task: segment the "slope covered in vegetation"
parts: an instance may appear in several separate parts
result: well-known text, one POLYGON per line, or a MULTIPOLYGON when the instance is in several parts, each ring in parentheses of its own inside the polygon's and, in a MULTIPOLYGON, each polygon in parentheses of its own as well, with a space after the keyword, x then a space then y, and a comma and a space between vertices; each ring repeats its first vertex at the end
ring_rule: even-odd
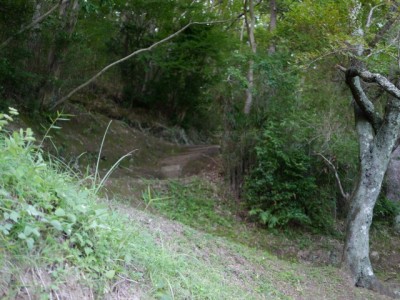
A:
MULTIPOLYGON (((34 142, 34 134, 28 129, 10 133, 2 132, 0 147, 1 192, 0 199, 1 220, 0 297, 6 299, 35 299, 39 298, 60 299, 296 299, 379 299, 376 294, 353 288, 335 267, 315 267, 281 260, 267 252, 225 239, 223 229, 218 232, 219 237, 196 230, 186 225, 138 210, 120 201, 100 198, 96 193, 98 181, 91 177, 81 179, 55 159, 43 160, 45 153, 34 142)), ((198 186, 195 196, 176 182, 169 197, 175 208, 184 207, 180 201, 193 206, 185 212, 171 210, 171 218, 180 220, 188 211, 198 216, 186 216, 193 226, 206 228, 207 224, 218 224, 220 228, 232 226, 228 218, 215 211, 212 203, 204 204, 212 198, 210 187, 204 182, 195 181, 193 186, 198 186)), ((159 205, 157 195, 144 194, 143 199, 147 208, 159 205)))
MULTIPOLYGON (((104 274, 115 280, 127 251, 122 245, 127 232, 114 232, 105 210, 96 206, 97 196, 113 198, 117 193, 147 209, 216 235, 229 237, 234 241, 270 245, 258 232, 259 225, 267 235, 286 230, 293 235, 292 245, 302 238, 315 234, 325 241, 334 237, 337 245, 325 261, 342 259, 352 284, 395 296, 398 291, 385 289, 381 281, 399 281, 398 275, 382 274, 400 269, 398 250, 400 226, 400 174, 397 162, 400 158, 400 91, 398 87, 400 10, 398 1, 358 0, 195 0, 0 0, 0 112, 13 105, 30 117, 29 125, 36 133, 45 135, 45 141, 34 144, 32 132, 25 130, 4 138, 3 200, 1 226, 8 254, 26 249, 43 257, 41 241, 53 242, 56 256, 69 259, 68 265, 82 266, 90 271, 89 281, 104 274), (223 190, 228 190, 226 199, 189 177, 204 168, 209 179, 224 177, 223 190), (46 121, 50 120, 50 128, 56 129, 64 115, 56 113, 56 109, 76 115, 62 133, 52 132, 49 140, 46 121), (255 229, 247 236, 234 236, 238 225, 247 228, 250 223, 255 229), (53 171, 71 168, 76 174, 66 173, 61 180, 53 171), (105 179, 114 170, 114 174, 106 187, 111 193, 104 193, 105 179), (83 183, 78 190, 70 187, 76 181, 83 183), (121 251, 112 259, 109 249, 121 251), (176 181, 163 181, 170 177, 183 177, 176 181), (380 237, 375 228, 384 228, 380 237), (125 157, 116 169, 114 163, 125 157), (118 121, 109 125, 108 117, 118 121), (84 204, 86 197, 94 204, 84 204), (105 130, 109 137, 103 140, 105 130)), ((294 257, 314 257, 301 243, 293 248, 294 257)))

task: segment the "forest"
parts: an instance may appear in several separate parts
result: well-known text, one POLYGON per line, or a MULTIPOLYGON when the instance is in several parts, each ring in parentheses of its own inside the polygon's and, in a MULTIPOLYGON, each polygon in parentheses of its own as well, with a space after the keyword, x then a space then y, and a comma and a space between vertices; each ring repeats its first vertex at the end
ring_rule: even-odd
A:
POLYGON ((0 0, 0 278, 0 298, 10 299, 400 299, 400 1, 393 0, 0 0))

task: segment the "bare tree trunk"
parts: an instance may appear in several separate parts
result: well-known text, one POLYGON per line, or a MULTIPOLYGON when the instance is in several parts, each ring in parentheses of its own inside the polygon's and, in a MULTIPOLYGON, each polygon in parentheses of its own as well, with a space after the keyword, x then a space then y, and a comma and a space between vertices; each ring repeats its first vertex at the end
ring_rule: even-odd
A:
MULTIPOLYGON (((60 48, 54 45, 50 51, 48 57, 48 64, 49 68, 48 73, 52 79, 46 81, 46 82, 39 92, 39 96, 41 103, 41 108, 49 108, 52 104, 56 102, 58 94, 58 87, 53 83, 60 79, 61 72, 61 68, 63 61, 64 57, 68 50, 68 43, 67 43, 60 48)), ((59 14, 62 24, 61 30, 65 32, 68 37, 71 37, 74 31, 78 17, 80 7, 79 0, 63 0, 60 6, 59 14)))
POLYGON ((388 104, 389 109, 385 118, 388 122, 382 125, 378 133, 374 137, 374 132, 370 122, 362 116, 358 116, 357 127, 360 145, 360 170, 359 181, 352 197, 347 223, 347 231, 343 257, 346 268, 347 266, 353 276, 355 285, 386 293, 379 281, 375 277, 369 257, 369 230, 372 222, 373 210, 379 195, 386 170, 390 159, 390 155, 397 139, 398 133, 400 129, 400 104, 398 99, 391 99, 388 104))
POLYGON ((343 260, 345 267, 349 269, 351 275, 353 275, 354 285, 369 288, 373 288, 377 283, 371 264, 369 257, 369 232, 373 214, 373 208, 377 199, 378 198, 385 168, 385 162, 380 163, 376 152, 376 147, 373 147, 373 137, 374 133, 371 125, 358 108, 355 108, 357 133, 359 138, 360 166, 360 173, 356 188, 352 196, 347 221, 346 239, 345 242, 343 260), (370 148, 374 153, 370 153, 370 148))
MULTIPOLYGON (((270 0, 270 18, 269 29, 270 33, 272 33, 276 30, 277 20, 277 9, 276 0, 270 0)), ((270 44, 268 51, 269 54, 272 54, 276 52, 276 46, 274 41, 271 41, 270 44)))
POLYGON ((354 98, 356 125, 359 140, 360 168, 359 178, 355 189, 351 197, 350 208, 347 220, 347 227, 343 258, 343 267, 351 274, 353 282, 356 286, 368 288, 394 297, 394 292, 384 288, 375 275, 369 257, 369 231, 372 221, 374 207, 379 195, 392 151, 397 141, 400 129, 400 90, 387 79, 379 74, 375 74, 355 68, 351 68, 346 71, 346 81, 349 86, 354 98), (390 95, 383 118, 378 113, 364 91, 360 82, 360 77, 363 81, 376 83, 390 95))
MULTIPOLYGON (((255 25, 254 2, 253 0, 248 0, 250 17, 250 23, 247 17, 247 1, 245 1, 244 7, 246 27, 247 27, 248 39, 251 48, 252 54, 256 54, 257 49, 255 41, 254 31, 255 25)), ((254 75, 254 61, 251 59, 249 62, 249 67, 247 77, 248 85, 246 91, 246 98, 244 110, 245 115, 250 113, 250 112, 253 101, 253 97, 254 75)))
POLYGON ((28 43, 29 48, 32 54, 33 54, 34 62, 30 60, 26 62, 26 67, 29 71, 34 72, 40 73, 41 54, 40 43, 40 36, 39 31, 40 27, 40 23, 37 22, 38 18, 40 18, 41 15, 42 5, 41 1, 35 1, 34 4, 35 10, 34 8, 34 13, 32 19, 32 23, 35 24, 32 28, 32 30, 30 33, 28 43))
MULTIPOLYGON (((343 256, 343 266, 351 276, 356 286, 368 288, 394 297, 393 292, 383 287, 374 274, 369 255, 369 232, 372 221, 374 207, 379 195, 392 151, 396 143, 400 128, 400 90, 386 78, 379 74, 374 74, 364 70, 364 64, 357 58, 364 56, 364 46, 360 43, 353 46, 355 56, 352 60, 352 67, 346 71, 346 81, 353 95, 355 116, 359 145, 360 172, 357 184, 350 200, 350 207, 347 222, 347 228, 343 256), (364 91, 360 79, 364 81, 377 84, 390 95, 388 99, 383 117, 382 118, 364 91)), ((354 27, 353 37, 359 38, 365 36, 360 22, 362 6, 361 1, 354 1, 354 5, 349 15, 354 27)), ((374 7, 368 19, 366 28, 369 27, 374 7)))
POLYGON ((386 197, 390 200, 394 202, 400 202, 400 147, 397 147, 393 153, 392 153, 387 172, 386 177, 386 197))

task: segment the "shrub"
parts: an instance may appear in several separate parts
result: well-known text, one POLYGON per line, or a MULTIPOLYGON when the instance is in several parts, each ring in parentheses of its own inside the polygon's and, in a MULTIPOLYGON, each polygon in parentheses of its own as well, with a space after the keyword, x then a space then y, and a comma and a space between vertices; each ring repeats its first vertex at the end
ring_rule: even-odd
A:
POLYGON ((382 223, 389 223, 391 226, 394 221, 395 217, 399 215, 400 213, 400 207, 399 203, 394 202, 385 197, 381 195, 375 205, 373 213, 373 224, 376 224, 377 222, 382 223))
POLYGON ((256 216, 259 221, 271 228, 279 226, 285 226, 291 224, 298 224, 306 226, 325 227, 330 223, 326 216, 326 208, 318 194, 317 190, 316 179, 311 173, 311 161, 304 148, 298 141, 298 136, 289 134, 272 122, 266 128, 256 147, 257 165, 246 179, 245 186, 245 198, 249 207, 251 215, 256 216))
POLYGON ((105 279, 110 279, 111 274, 121 270, 121 263, 129 253, 129 249, 121 249, 120 245, 127 237, 127 233, 120 229, 124 226, 122 221, 97 203, 94 191, 80 184, 72 173, 64 172, 57 162, 44 160, 42 150, 34 144, 35 138, 30 129, 16 131, 9 135, 1 131, 1 127, 11 119, 10 115, 0 114, 0 241, 3 249, 8 253, 21 256, 31 253, 47 252, 52 249, 54 264, 64 259, 81 268, 90 271, 86 274, 105 279))

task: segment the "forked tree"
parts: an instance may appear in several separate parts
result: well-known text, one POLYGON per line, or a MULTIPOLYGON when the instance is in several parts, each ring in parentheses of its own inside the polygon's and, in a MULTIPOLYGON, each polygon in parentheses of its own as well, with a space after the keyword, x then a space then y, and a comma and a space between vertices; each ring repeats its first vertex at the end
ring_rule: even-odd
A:
POLYGON ((379 195, 384 177, 392 152, 396 146, 400 130, 400 89, 384 76, 356 67, 352 67, 348 69, 341 68, 345 73, 346 81, 353 95, 357 134, 358 134, 360 167, 358 180, 352 196, 349 211, 343 261, 353 276, 355 285, 368 288, 382 292, 382 287, 374 275, 369 256, 369 231, 373 215, 373 210, 379 195), (376 84, 389 95, 383 116, 379 114, 363 89, 361 81, 376 84))
MULTIPOLYGON (((351 91, 354 101, 353 105, 355 116, 356 128, 359 144, 359 176, 350 199, 350 207, 347 220, 347 227, 343 258, 344 267, 350 272, 356 286, 368 288, 392 296, 396 296, 393 292, 385 289, 375 276, 369 256, 369 232, 373 216, 373 210, 380 193, 385 174, 389 163, 391 154, 397 146, 400 129, 400 95, 399 82, 393 83, 386 76, 368 71, 363 61, 366 55, 365 44, 360 42, 352 44, 353 54, 349 68, 339 67, 344 73, 346 82, 351 91), (376 85, 388 95, 384 111, 381 115, 374 105, 364 88, 367 83, 376 85)), ((354 6, 350 16, 355 23, 353 37, 359 41, 364 40, 364 30, 369 27, 375 6, 371 9, 364 28, 360 25, 362 6, 361 1, 354 1, 354 6)), ((392 8, 396 8, 385 18, 386 23, 367 46, 372 50, 396 22, 399 16, 397 5, 394 1, 392 8)))

